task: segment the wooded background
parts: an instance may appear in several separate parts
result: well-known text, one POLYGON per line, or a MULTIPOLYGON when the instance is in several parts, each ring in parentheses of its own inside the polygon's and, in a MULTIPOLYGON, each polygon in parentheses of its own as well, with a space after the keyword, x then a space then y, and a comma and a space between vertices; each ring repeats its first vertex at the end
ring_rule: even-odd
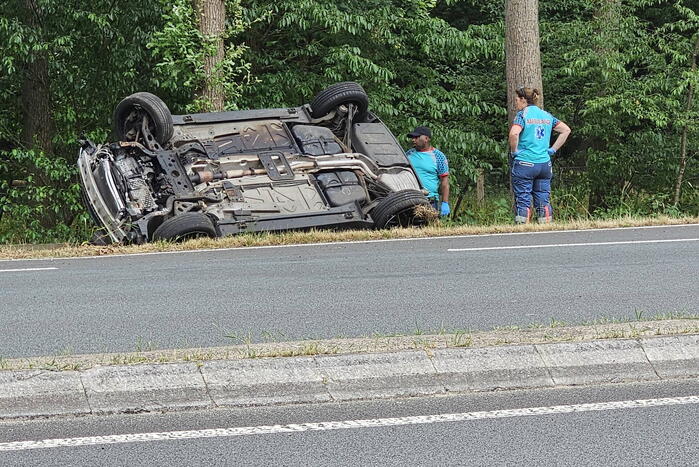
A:
MULTIPOLYGON (((93 229, 81 203, 75 163, 80 135, 99 143, 110 140, 112 110, 122 98, 136 91, 150 91, 161 97, 175 113, 212 110, 296 106, 307 102, 326 85, 345 80, 358 81, 369 93, 371 107, 407 146, 403 135, 418 124, 432 127, 435 144, 449 157, 455 223, 510 222, 511 213, 508 195, 506 40, 516 40, 505 19, 505 0, 137 0, 6 0, 0 3, 0 176, 0 242, 83 241, 93 229), (475 202, 475 180, 484 173, 486 200, 475 202)), ((546 109, 570 125, 574 134, 556 156, 553 201, 557 219, 663 214, 699 216, 699 109, 693 94, 699 85, 696 63, 699 46, 699 0, 560 0, 539 2, 540 57, 546 109)))

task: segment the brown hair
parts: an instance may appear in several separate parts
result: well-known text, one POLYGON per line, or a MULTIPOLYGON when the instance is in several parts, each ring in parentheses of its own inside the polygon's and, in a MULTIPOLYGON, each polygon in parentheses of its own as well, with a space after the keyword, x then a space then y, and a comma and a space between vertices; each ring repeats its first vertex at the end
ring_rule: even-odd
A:
POLYGON ((521 98, 525 99, 529 105, 536 105, 539 99, 540 95, 540 91, 536 88, 524 87, 519 87, 516 91, 516 95, 521 98))

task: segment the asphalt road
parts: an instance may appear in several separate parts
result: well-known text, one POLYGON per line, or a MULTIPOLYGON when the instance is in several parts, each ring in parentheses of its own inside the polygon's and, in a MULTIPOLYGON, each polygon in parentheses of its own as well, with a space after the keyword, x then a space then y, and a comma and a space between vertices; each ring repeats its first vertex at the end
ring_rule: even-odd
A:
POLYGON ((4 466, 46 465, 57 466, 106 465, 113 466, 152 465, 174 466, 223 465, 297 466, 316 465, 594 465, 696 465, 699 449, 696 437, 696 420, 699 415, 699 380, 670 382, 479 393, 465 395, 348 403, 337 403, 160 414, 148 414, 5 422, 0 422, 0 463, 4 466), (54 447, 46 447, 46 440, 63 439, 50 442, 54 447))
POLYGON ((155 348, 192 347, 235 344, 250 338, 255 341, 364 336, 380 334, 432 332, 440 330, 489 329, 496 326, 550 323, 551 319, 571 324, 602 318, 628 318, 673 313, 699 313, 699 225, 671 227, 457 237, 429 239, 245 249, 73 259, 22 261, 0 261, 0 356, 4 358, 65 353, 121 352, 155 348))

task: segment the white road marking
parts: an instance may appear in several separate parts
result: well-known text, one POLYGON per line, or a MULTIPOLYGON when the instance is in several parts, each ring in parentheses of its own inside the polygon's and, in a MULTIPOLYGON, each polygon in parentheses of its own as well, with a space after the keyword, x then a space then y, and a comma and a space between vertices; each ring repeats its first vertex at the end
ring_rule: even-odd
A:
POLYGON ((68 257, 27 258, 5 259, 0 259, 0 263, 5 262, 36 261, 74 260, 130 257, 160 255, 183 254, 235 251, 304 247, 333 246, 344 245, 401 242, 406 242, 428 240, 443 240, 469 238, 477 238, 507 236, 554 234, 625 230, 634 230, 664 228, 697 227, 699 224, 676 224, 672 225, 645 226, 633 227, 618 227, 591 229, 556 230, 548 231, 526 232, 511 232, 488 234, 476 234, 430 237, 420 237, 353 241, 331 242, 322 242, 299 244, 277 245, 241 247, 214 248, 191 250, 133 253, 68 257))
POLYGON ((536 416, 627 409, 695 404, 699 404, 699 395, 682 397, 635 400, 514 409, 404 417, 338 421, 281 425, 211 429, 183 431, 157 432, 115 435, 52 439, 0 443, 0 452, 63 447, 71 447, 140 442, 245 436, 263 434, 294 433, 320 431, 414 425, 470 421, 527 416, 536 416))
POLYGON ((459 248, 451 249, 446 250, 452 252, 477 251, 494 250, 526 249, 541 248, 571 247, 586 246, 603 246, 612 245, 635 244, 661 243, 680 242, 686 242, 699 241, 699 238, 690 238, 686 239, 675 239, 653 240, 624 241, 608 242, 567 243, 559 244, 529 245, 510 246, 490 247, 459 248))
POLYGON ((0 269, 0 273, 7 272, 16 272, 37 271, 56 270, 59 268, 53 267, 46 267, 44 268, 32 268, 12 269, 0 269))

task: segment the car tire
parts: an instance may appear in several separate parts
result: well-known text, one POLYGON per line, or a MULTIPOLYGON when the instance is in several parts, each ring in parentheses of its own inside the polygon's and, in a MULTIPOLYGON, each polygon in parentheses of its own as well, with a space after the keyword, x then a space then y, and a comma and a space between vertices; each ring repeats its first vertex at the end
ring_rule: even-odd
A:
POLYGON ((139 125, 138 118, 138 112, 144 112, 148 115, 150 122, 149 128, 152 135, 160 145, 165 145, 172 137, 174 133, 174 129, 172 115, 167 106, 161 99, 153 94, 146 92, 140 92, 131 95, 125 98, 119 103, 115 109, 113 119, 114 128, 117 138, 122 141, 126 141, 133 140, 133 136, 129 134, 131 129, 136 125, 139 125))
POLYGON ((366 113, 368 109, 368 95, 361 85, 355 82, 342 82, 330 86, 316 95, 310 105, 311 109, 311 116, 314 118, 319 118, 324 116, 331 112, 341 105, 351 103, 357 105, 357 113, 354 121, 359 121, 366 113))
POLYGON ((414 190, 400 190, 402 191, 393 192, 381 200, 371 212, 375 228, 380 229, 399 227, 419 226, 427 223, 427 220, 415 214, 415 208, 419 206, 431 207, 426 197, 420 191, 414 190))
POLYGON ((189 212, 172 217, 164 221, 161 225, 157 227, 153 234, 153 240, 180 241, 201 237, 208 237, 212 238, 218 236, 213 221, 207 215, 197 212, 189 212))

